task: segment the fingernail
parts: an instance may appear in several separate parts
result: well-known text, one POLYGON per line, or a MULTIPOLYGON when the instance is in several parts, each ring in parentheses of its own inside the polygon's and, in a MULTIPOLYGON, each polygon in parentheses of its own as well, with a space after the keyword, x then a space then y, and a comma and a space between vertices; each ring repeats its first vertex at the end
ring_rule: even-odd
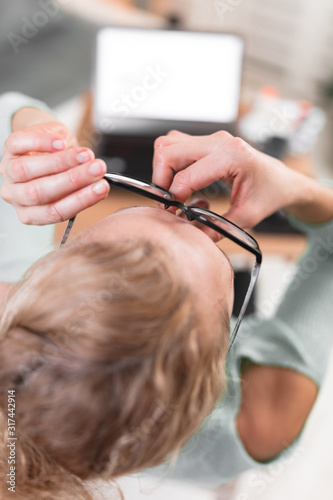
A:
POLYGON ((101 181, 93 187, 94 192, 98 195, 103 195, 107 193, 109 188, 107 182, 105 181, 101 181))
POLYGON ((105 164, 99 162, 95 162, 91 164, 89 168, 89 173, 94 176, 100 176, 106 173, 106 168, 105 164))
POLYGON ((64 150, 67 146, 66 142, 63 140, 55 140, 53 143, 53 148, 57 150, 64 150))
POLYGON ((77 156, 77 161, 80 163, 85 163, 93 159, 91 153, 87 152, 89 151, 83 151, 85 152, 80 152, 77 156))

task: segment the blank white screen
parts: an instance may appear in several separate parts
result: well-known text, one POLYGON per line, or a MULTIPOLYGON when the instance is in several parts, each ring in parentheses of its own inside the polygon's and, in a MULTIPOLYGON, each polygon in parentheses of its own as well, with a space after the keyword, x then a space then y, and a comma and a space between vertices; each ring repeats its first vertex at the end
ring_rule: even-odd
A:
POLYGON ((121 29, 105 28, 99 33, 97 46, 96 101, 97 117, 131 118, 221 123, 229 123, 237 118, 242 65, 243 42, 238 36, 201 33, 121 29))

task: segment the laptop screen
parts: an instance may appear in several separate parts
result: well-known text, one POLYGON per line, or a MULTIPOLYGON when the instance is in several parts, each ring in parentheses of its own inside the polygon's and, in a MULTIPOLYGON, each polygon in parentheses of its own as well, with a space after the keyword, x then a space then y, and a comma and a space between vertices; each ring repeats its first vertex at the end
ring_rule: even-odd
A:
POLYGON ((218 124, 228 124, 235 120, 238 112, 243 52, 243 40, 236 35, 227 34, 122 28, 105 28, 100 31, 97 38, 96 94, 95 117, 98 126, 103 133, 136 134, 164 133, 174 127, 186 131, 200 131, 202 124, 211 124, 218 130, 218 124))

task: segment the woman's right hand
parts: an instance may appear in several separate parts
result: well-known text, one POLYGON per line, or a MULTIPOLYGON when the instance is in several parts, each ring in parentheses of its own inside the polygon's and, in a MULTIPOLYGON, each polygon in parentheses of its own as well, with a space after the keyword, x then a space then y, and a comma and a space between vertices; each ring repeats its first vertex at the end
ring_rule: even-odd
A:
POLYGON ((52 120, 35 124, 21 130, 13 132, 6 141, 3 158, 0 164, 0 173, 4 180, 0 193, 3 199, 14 206, 20 220, 26 224, 42 225, 60 222, 69 219, 81 211, 97 203, 106 197, 109 191, 108 183, 103 178, 106 171, 106 164, 100 160, 95 160, 94 153, 86 148, 79 148, 74 135, 66 126, 58 122, 52 120))
POLYGON ((242 140, 234 137, 226 132, 219 132, 209 136, 195 137, 175 131, 156 140, 153 173, 153 182, 171 192, 177 200, 184 202, 196 191, 201 190, 213 183, 220 180, 231 187, 230 207, 224 216, 239 226, 245 228, 251 228, 270 215, 283 208, 293 215, 307 222, 315 224, 326 222, 333 218, 333 205, 332 190, 322 187, 315 181, 286 167, 283 163, 256 150, 242 140))

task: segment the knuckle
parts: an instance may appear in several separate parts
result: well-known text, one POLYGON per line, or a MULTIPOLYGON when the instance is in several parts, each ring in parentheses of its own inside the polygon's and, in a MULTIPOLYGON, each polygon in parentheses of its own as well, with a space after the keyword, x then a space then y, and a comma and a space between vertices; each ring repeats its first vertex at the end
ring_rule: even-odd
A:
POLYGON ((157 138, 154 143, 154 148, 162 148, 166 146, 167 144, 167 138, 166 136, 162 136, 158 138, 157 138))
POLYGON ((23 158, 20 157, 18 158, 12 162, 10 170, 13 178, 14 178, 16 182, 23 182, 27 180, 28 179, 26 169, 25 163, 23 158))
POLYGON ((75 188, 79 187, 79 179, 77 171, 74 169, 70 169, 68 173, 68 179, 70 184, 75 188))
POLYGON ((232 138, 232 135, 226 131, 219 131, 213 134, 218 140, 224 141, 229 140, 232 138))
MULTIPOLYGON (((70 149, 65 151, 65 157, 68 162, 73 162, 77 163, 77 156, 78 156, 80 152, 78 149, 72 148, 70 149)), ((89 153, 89 151, 87 148, 87 152, 89 153)))
POLYGON ((5 151, 12 152, 16 149, 16 145, 17 145, 19 139, 18 134, 17 132, 14 132, 6 139, 5 144, 5 151))
POLYGON ((53 164, 54 172, 56 173, 63 172, 65 169, 65 161, 63 161, 63 158, 58 154, 57 154, 53 156, 53 164))
POLYGON ((25 224, 26 225, 31 225, 33 221, 32 220, 30 216, 29 216, 25 210, 18 210, 17 213, 19 219, 21 223, 25 224))
POLYGON ((63 216, 55 205, 56 204, 51 204, 47 209, 46 217, 48 222, 52 224, 64 221, 65 220, 64 216, 63 216))
POLYGON ((29 205, 40 205, 42 201, 40 192, 36 184, 32 182, 33 183, 28 183, 24 188, 24 196, 29 205))
POLYGON ((170 131, 169 131, 167 135, 168 136, 172 136, 179 135, 179 131, 178 131, 174 129, 170 131))
POLYGON ((163 148, 158 150, 155 152, 155 160, 157 164, 165 164, 169 162, 170 158, 170 154, 168 149, 167 148, 163 148))
POLYGON ((5 152, 9 152, 10 150, 11 136, 7 137, 7 138, 4 143, 4 150, 5 152))
POLYGON ((249 154, 250 152, 250 146, 242 139, 238 137, 234 137, 231 141, 229 145, 229 147, 237 153, 240 154, 249 154))
POLYGON ((65 151, 63 158, 59 157, 59 163, 60 163, 59 167, 65 170, 66 166, 73 167, 79 164, 77 159, 79 152, 77 149, 72 149, 65 151))
POLYGON ((190 170, 186 169, 177 173, 174 178, 174 184, 175 184, 179 187, 186 186, 190 186, 191 182, 191 175, 190 170))
POLYGON ((0 190, 0 196, 4 201, 9 202, 11 201, 11 199, 9 191, 6 186, 7 185, 3 185, 0 190))

